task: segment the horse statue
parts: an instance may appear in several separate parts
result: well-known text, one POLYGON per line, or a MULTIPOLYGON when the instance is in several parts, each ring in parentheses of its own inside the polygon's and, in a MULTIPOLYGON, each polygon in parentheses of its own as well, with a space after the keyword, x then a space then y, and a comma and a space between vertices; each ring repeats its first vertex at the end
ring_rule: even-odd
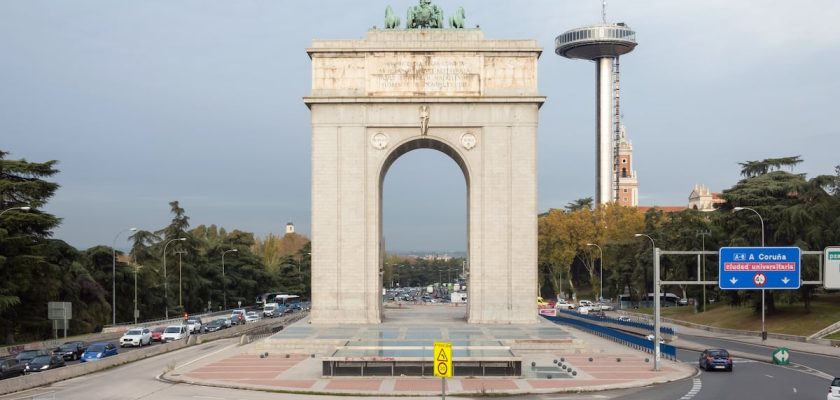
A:
POLYGON ((388 5, 385 11, 385 29, 395 29, 399 27, 400 23, 400 19, 393 11, 392 6, 388 5))
POLYGON ((456 11, 454 15, 449 18, 449 24, 450 28, 457 29, 463 29, 465 25, 465 13, 464 9, 461 5, 456 11))
POLYGON ((443 11, 437 6, 431 4, 431 0, 419 0, 419 4, 416 6, 409 7, 407 14, 407 29, 426 28, 435 28, 439 29, 444 27, 443 11))

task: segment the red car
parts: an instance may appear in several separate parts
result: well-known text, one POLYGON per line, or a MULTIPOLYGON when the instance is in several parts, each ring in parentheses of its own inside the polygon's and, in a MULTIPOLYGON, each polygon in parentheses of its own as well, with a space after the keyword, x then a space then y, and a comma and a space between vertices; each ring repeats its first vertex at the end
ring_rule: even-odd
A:
POLYGON ((152 330, 151 335, 151 341, 163 342, 162 341, 162 336, 166 327, 162 326, 158 327, 156 327, 152 330))

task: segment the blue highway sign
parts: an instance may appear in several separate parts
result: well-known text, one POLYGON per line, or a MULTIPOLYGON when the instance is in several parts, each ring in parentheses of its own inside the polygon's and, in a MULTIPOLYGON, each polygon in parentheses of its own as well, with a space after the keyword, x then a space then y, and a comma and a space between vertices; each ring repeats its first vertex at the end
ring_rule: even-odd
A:
POLYGON ((781 289, 799 289, 801 282, 801 250, 797 247, 724 247, 719 250, 719 288, 726 290, 781 289))

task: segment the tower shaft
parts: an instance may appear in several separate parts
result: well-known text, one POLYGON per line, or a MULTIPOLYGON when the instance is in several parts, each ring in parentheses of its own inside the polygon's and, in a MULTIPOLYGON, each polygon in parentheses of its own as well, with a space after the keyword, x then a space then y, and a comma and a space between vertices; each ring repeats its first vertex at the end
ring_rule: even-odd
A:
POLYGON ((613 168, 614 162, 612 132, 613 128, 612 119, 613 110, 612 103, 612 80, 613 76, 612 69, 613 57, 603 57, 596 60, 597 69, 596 102, 596 181, 596 204, 602 204, 613 201, 614 186, 613 177, 613 168))

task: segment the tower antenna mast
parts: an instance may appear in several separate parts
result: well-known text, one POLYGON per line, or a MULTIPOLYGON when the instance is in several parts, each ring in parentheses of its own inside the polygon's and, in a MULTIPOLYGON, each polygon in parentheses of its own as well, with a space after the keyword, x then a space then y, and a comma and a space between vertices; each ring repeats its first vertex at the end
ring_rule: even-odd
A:
POLYGON ((606 0, 603 0, 602 3, 602 21, 605 25, 606 23, 606 6, 607 4, 606 0))

